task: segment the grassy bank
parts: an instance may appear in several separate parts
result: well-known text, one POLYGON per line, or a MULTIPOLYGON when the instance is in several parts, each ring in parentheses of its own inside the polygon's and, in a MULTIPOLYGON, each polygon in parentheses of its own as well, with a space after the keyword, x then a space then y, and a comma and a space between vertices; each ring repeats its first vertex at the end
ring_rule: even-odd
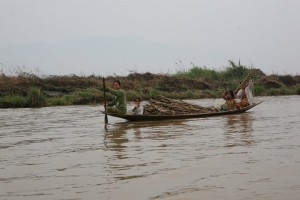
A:
MULTIPOLYGON (((114 79, 119 79, 123 87, 126 91, 128 101, 132 101, 134 97, 138 96, 145 100, 162 95, 169 98, 180 99, 219 98, 224 90, 226 88, 235 90, 239 85, 241 80, 243 80, 251 70, 253 75, 254 84, 254 94, 258 96, 283 95, 293 95, 300 94, 300 77, 288 75, 266 75, 259 69, 250 69, 249 67, 240 65, 230 61, 229 66, 223 69, 212 69, 205 67, 193 66, 191 69, 178 71, 173 74, 132 73, 127 76, 110 76, 105 78, 107 86, 111 85, 114 79)), ((11 76, 4 74, 0 74, 0 108, 7 108, 36 107, 48 106, 69 105, 75 105, 96 104, 103 103, 102 81, 102 77, 93 75, 89 76, 79 76, 75 75, 63 76, 51 76, 41 77, 32 73, 24 72, 19 72, 16 76, 11 76)), ((113 98, 108 94, 108 99, 113 98)))

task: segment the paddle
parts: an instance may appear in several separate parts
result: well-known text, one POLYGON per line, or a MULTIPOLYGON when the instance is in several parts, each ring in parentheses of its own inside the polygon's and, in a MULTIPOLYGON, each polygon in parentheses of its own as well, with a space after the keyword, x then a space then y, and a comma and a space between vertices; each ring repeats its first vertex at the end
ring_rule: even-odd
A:
POLYGON ((103 76, 103 92, 104 104, 105 112, 105 116, 104 120, 105 124, 108 124, 108 118, 106 112, 106 106, 107 108, 106 101, 106 90, 105 79, 103 76))
POLYGON ((237 88, 234 92, 235 95, 238 91, 242 83, 247 80, 247 79, 252 73, 251 68, 248 74, 239 85, 237 88))

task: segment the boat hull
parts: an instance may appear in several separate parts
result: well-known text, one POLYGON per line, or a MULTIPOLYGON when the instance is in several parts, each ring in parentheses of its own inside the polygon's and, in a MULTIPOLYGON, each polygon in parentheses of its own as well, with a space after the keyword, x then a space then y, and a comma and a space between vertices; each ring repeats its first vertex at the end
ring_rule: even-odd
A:
POLYGON ((124 119, 130 121, 153 121, 164 120, 179 119, 198 118, 202 118, 209 117, 226 115, 239 114, 243 113, 249 110, 262 102, 257 102, 259 103, 255 103, 248 107, 242 108, 238 110, 235 110, 223 112, 201 113, 197 114, 174 115, 131 115, 125 114, 107 113, 103 111, 102 112, 102 113, 110 116, 124 119))

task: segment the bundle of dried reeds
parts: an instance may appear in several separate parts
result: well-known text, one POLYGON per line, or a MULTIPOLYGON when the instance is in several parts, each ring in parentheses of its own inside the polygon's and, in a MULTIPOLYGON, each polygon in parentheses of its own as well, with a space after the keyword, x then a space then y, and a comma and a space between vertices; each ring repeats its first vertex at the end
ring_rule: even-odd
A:
POLYGON ((184 101, 171 99, 169 98, 164 97, 160 97, 157 99, 150 99, 149 104, 145 105, 144 108, 144 114, 155 115, 177 115, 188 114, 205 113, 209 113, 214 111, 211 108, 205 107, 198 105, 192 104, 184 101))

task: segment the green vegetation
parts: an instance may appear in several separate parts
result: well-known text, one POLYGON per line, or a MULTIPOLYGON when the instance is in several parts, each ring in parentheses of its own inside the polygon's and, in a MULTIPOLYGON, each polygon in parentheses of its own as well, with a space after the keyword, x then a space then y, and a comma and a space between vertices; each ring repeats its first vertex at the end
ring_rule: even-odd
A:
MULTIPOLYGON (((251 72, 251 77, 254 81, 254 93, 256 96, 277 95, 300 95, 300 76, 283 75, 283 76, 274 74, 267 76, 259 69, 251 68, 229 61, 229 66, 219 69, 210 69, 206 67, 201 67, 193 65, 191 69, 178 71, 173 74, 132 73, 125 77, 119 76, 113 76, 106 77, 106 85, 110 87, 114 79, 120 79, 122 87, 126 92, 128 101, 132 101, 134 97, 138 96, 145 100, 162 95, 169 98, 180 99, 220 98, 225 88, 234 90, 238 88, 242 80, 251 72)), ((2 72, 0 75, 0 108, 11 108, 32 107, 55 106, 93 104, 103 103, 102 81, 102 77, 93 75, 89 76, 79 76, 75 75, 65 76, 53 76, 41 77, 34 74, 18 70, 17 75, 12 76, 8 76, 2 72)), ((112 97, 108 92, 107 96, 108 102, 112 97)))
POLYGON ((11 96, 7 96, 0 98, 0 104, 2 108, 19 108, 26 107, 26 97, 25 97, 18 95, 15 95, 11 96))
POLYGON ((178 71, 174 76, 174 77, 183 78, 189 78, 193 79, 195 78, 204 77, 208 79, 220 79, 221 76, 223 76, 223 72, 218 71, 211 69, 206 68, 208 67, 198 67, 194 65, 192 66, 194 67, 189 70, 183 71, 178 71))
POLYGON ((28 105, 28 107, 40 107, 46 105, 46 100, 43 93, 41 93, 41 89, 40 88, 32 87, 28 89, 30 90, 29 91, 28 94, 26 98, 25 105, 28 105))
POLYGON ((51 97, 53 98, 48 98, 47 101, 48 106, 61 106, 70 105, 72 104, 68 99, 67 97, 51 97))
POLYGON ((300 86, 298 86, 298 88, 296 90, 296 94, 299 95, 300 95, 300 86))

